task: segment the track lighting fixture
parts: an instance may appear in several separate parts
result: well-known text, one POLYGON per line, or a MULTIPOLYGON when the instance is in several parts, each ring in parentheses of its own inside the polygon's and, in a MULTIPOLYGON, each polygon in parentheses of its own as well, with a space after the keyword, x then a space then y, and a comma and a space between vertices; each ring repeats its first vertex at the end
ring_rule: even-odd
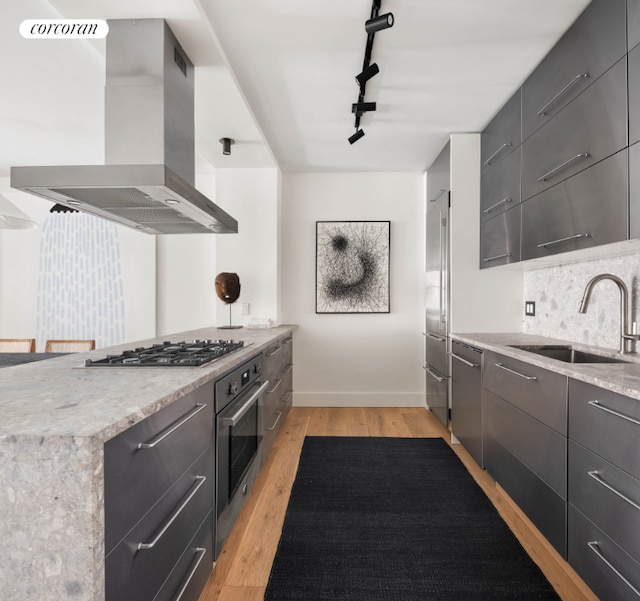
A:
POLYGON ((230 155, 231 153, 231 147, 235 142, 236 141, 230 138, 224 137, 219 140, 223 147, 223 155, 230 155))
POLYGON ((359 93, 357 102, 352 104, 352 113, 355 114, 355 126, 356 132, 347 139, 351 145, 365 135, 360 128, 360 120, 364 113, 372 111, 376 111, 376 102, 365 102, 366 83, 379 72, 379 66, 375 63, 371 63, 371 58, 375 32, 392 27, 394 23, 394 17, 392 13, 388 13, 383 15, 379 15, 381 0, 372 0, 372 5, 370 17, 365 23, 365 29, 367 33, 367 38, 362 71, 354 78, 359 87, 359 93))
POLYGON ((359 114, 366 112, 372 111, 376 111, 376 102, 360 102, 352 104, 352 113, 359 114))
POLYGON ((360 86, 364 85, 367 81, 379 73, 379 68, 376 63, 372 63, 367 67, 359 74, 355 77, 356 83, 360 86))
POLYGON ((363 130, 359 129, 357 129, 355 133, 347 139, 351 145, 360 139, 365 135, 363 130))
POLYGON ((387 13, 383 15, 377 16, 366 21, 365 25, 365 29, 369 35, 379 31, 392 27, 394 23, 394 17, 392 13, 387 13))

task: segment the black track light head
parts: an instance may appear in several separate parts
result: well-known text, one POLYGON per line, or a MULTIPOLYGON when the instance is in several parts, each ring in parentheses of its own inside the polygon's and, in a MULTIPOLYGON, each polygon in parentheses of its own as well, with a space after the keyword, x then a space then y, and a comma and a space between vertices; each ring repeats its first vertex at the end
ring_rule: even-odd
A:
POLYGON ((359 86, 363 86, 367 81, 379 73, 379 66, 375 63, 373 63, 368 66, 359 74, 355 78, 356 82, 359 86))
POLYGON ((359 129, 353 134, 353 135, 348 138, 349 144, 353 144, 360 139, 365 135, 363 130, 359 129))
POLYGON ((222 138, 218 141, 222 144, 223 148, 223 155, 230 155, 231 153, 231 146, 236 142, 233 139, 225 137, 226 138, 222 138))
POLYGON ((352 113, 359 114, 366 112, 372 111, 376 111, 376 102, 360 102, 352 104, 352 113))
POLYGON ((393 26, 394 22, 394 17, 392 13, 387 13, 377 17, 367 20, 365 24, 365 29, 368 34, 372 34, 381 30, 389 28, 393 26))

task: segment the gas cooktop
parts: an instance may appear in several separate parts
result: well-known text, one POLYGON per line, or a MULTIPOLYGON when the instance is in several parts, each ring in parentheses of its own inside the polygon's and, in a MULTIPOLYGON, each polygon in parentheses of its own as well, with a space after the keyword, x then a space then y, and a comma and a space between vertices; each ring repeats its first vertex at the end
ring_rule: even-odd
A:
POLYGON ((108 355, 103 359, 97 360, 87 359, 84 367, 135 367, 150 366, 154 367, 177 366, 201 366, 238 350, 244 347, 244 341, 224 340, 195 340, 191 342, 165 342, 146 347, 140 347, 130 350, 126 350, 116 355, 108 355))

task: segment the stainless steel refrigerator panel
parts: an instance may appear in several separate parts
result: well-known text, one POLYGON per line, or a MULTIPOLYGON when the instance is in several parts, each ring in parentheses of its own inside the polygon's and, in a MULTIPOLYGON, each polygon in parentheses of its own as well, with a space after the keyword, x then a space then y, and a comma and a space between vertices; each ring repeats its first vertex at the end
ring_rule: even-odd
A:
POLYGON ((447 350, 447 337, 427 331, 425 335, 426 340, 425 343, 426 363, 440 374, 448 377, 450 375, 449 360, 447 350))
POLYGON ((449 413, 448 402, 448 378, 438 372, 428 365, 424 366, 426 377, 427 404, 436 417, 446 426, 448 425, 448 417, 449 413))
POLYGON ((447 335, 448 289, 448 218, 449 192, 444 192, 435 200, 431 200, 427 208, 426 231, 426 292, 425 321, 426 331, 445 336, 447 335))

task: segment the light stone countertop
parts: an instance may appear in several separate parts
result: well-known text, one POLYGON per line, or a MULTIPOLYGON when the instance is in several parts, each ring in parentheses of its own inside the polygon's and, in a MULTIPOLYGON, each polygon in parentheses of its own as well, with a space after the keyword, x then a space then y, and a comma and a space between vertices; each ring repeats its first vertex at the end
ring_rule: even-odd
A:
POLYGON ((0 541, 0 576, 2 601, 28 601, 35 598, 53 601, 105 601, 104 544, 104 442, 200 386, 215 379, 294 331, 297 326, 281 326, 267 329, 200 329, 162 337, 0 369, 0 541), (198 367, 84 367, 85 358, 99 359, 125 350, 167 340, 175 342, 196 339, 233 339, 245 341, 246 347, 217 361, 198 367))
POLYGON ((452 340, 456 340, 484 350, 492 351, 603 388, 635 399, 640 400, 640 355, 634 353, 622 355, 614 350, 570 341, 531 334, 517 333, 471 333, 451 334, 452 340), (550 358, 520 349, 513 348, 508 345, 568 345, 575 349, 621 359, 629 363, 570 363, 550 358))

